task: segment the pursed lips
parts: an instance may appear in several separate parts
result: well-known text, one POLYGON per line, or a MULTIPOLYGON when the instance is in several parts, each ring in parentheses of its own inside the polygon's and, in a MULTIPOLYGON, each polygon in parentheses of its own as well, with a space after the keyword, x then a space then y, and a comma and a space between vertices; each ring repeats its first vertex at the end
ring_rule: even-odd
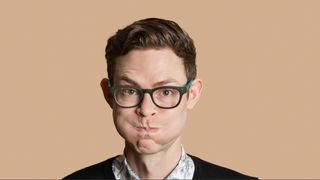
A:
POLYGON ((135 127, 138 132, 153 133, 157 132, 159 129, 160 128, 150 127, 144 127, 138 126, 136 127, 135 127))
POLYGON ((149 119, 140 119, 137 121, 135 121, 140 123, 134 124, 133 124, 135 128, 138 132, 149 133, 156 133, 154 132, 158 131, 159 127, 152 125, 150 123, 149 119))

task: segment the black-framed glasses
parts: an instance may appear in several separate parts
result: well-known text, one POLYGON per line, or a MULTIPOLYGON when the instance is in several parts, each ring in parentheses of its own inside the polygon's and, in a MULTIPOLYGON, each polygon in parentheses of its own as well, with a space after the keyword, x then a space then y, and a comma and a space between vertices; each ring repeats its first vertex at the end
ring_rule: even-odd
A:
POLYGON ((192 80, 189 80, 186 85, 182 87, 174 86, 165 86, 159 87, 152 89, 143 89, 133 86, 111 86, 110 82, 109 84, 109 88, 113 98, 116 103, 119 107, 126 108, 130 108, 138 106, 142 101, 144 97, 145 93, 149 93, 154 104, 158 107, 166 109, 169 109, 177 107, 180 103, 183 95, 188 91, 192 83, 192 80))

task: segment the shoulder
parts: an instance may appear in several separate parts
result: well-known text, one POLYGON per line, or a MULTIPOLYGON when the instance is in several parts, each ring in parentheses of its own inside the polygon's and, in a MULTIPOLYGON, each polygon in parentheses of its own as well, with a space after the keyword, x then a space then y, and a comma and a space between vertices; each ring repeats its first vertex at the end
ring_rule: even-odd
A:
POLYGON ((192 159, 194 162, 195 166, 194 179, 257 179, 257 178, 245 175, 236 171, 220 166, 210 163, 199 158, 188 154, 192 159))
POLYGON ((112 169, 112 164, 113 160, 118 156, 114 156, 116 157, 113 157, 104 161, 90 166, 79 170, 63 178, 64 179, 115 179, 112 169))

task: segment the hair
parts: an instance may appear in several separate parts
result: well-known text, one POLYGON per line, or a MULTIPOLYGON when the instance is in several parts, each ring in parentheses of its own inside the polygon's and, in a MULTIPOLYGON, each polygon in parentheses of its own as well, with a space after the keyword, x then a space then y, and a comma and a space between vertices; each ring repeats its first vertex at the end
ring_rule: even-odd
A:
POLYGON ((174 21, 156 18, 148 18, 137 21, 126 27, 117 31, 116 34, 109 38, 107 44, 105 51, 105 57, 107 61, 107 66, 108 76, 112 84, 116 63, 117 57, 124 56, 132 50, 141 49, 157 49, 170 48, 176 55, 182 59, 185 69, 187 80, 194 80, 197 73, 195 59, 196 61, 196 49, 193 41, 185 31, 174 21))

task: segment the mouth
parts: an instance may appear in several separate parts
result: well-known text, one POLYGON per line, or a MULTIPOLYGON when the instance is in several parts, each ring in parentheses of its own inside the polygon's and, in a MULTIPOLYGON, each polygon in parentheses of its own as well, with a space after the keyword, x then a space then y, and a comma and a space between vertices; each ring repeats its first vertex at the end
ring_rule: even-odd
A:
POLYGON ((148 127, 135 127, 138 132, 145 133, 156 133, 159 129, 160 128, 148 127))

